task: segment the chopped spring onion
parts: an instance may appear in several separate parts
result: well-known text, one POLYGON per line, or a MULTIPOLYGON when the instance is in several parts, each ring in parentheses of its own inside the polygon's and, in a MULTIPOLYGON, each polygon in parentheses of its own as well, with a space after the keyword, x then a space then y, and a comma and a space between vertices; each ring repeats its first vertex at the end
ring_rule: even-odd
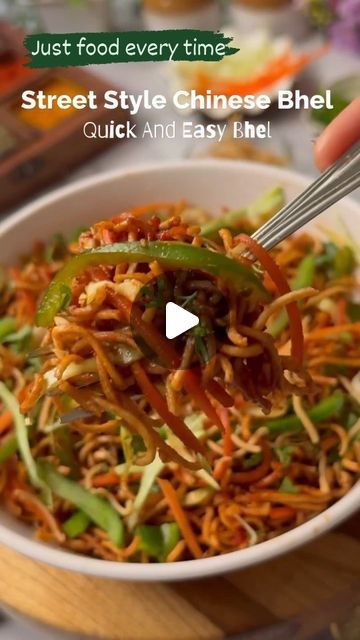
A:
POLYGON ((140 544, 139 548, 150 556, 157 559, 160 562, 164 562, 169 554, 174 548, 181 538, 181 533, 178 524, 174 522, 166 523, 159 526, 143 525, 138 525, 136 529, 135 533, 140 539, 140 544))
POLYGON ((63 524, 62 528, 67 537, 72 539, 77 537, 84 533, 87 529, 91 521, 88 515, 81 511, 77 511, 63 524))

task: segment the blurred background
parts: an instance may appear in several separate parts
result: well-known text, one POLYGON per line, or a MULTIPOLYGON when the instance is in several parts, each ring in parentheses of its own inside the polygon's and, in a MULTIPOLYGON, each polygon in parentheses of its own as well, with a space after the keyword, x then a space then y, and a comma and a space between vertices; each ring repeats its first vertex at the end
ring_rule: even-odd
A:
MULTIPOLYGON (((312 157, 313 141, 324 126, 360 92, 360 0, 20 0, 0 0, 0 213, 8 213, 46 188, 81 176, 144 162, 208 156, 264 162, 287 166, 308 174, 315 173, 312 157), (267 93, 274 99, 271 108, 261 113, 244 113, 255 122, 271 120, 272 140, 234 140, 227 136, 221 143, 211 144, 194 140, 144 139, 125 141, 85 140, 81 130, 85 120, 94 120, 94 112, 57 112, 21 111, 19 101, 22 91, 27 87, 60 93, 81 93, 83 89, 96 88, 99 94, 108 88, 122 88, 135 94, 148 87, 153 93, 172 94, 175 88, 200 88, 198 81, 201 75, 207 87, 214 90, 220 86, 223 93, 253 93, 254 85, 260 93, 267 93), (87 68, 83 74, 74 70, 32 71, 24 68, 22 45, 23 33, 171 28, 192 27, 206 29, 224 28, 234 36, 241 49, 239 53, 219 63, 137 63, 87 68), (275 98, 278 88, 297 88, 309 95, 331 88, 335 109, 315 111, 278 111, 275 98), (73 147, 69 153, 69 139, 73 147)), ((166 110, 141 113, 135 118, 140 128, 145 121, 167 123, 190 117, 188 112, 176 112, 170 104, 166 110)), ((243 118, 243 112, 205 112, 191 113, 193 122, 243 118)), ((121 121, 126 115, 116 111, 99 114, 99 122, 103 123, 115 117, 121 121)))
MULTIPOLYGON (((312 156, 313 142, 325 125, 355 97, 360 95, 360 0, 142 0, 0 0, 0 215, 5 216, 45 191, 85 176, 148 162, 210 157, 268 163, 293 168, 311 176, 316 174, 312 156), (199 75, 206 79, 207 89, 221 85, 223 92, 253 93, 250 88, 256 86, 259 93, 268 93, 274 99, 271 108, 262 114, 246 112, 246 118, 258 123, 271 120, 272 139, 268 140, 235 140, 228 136, 221 142, 174 139, 141 139, 125 141, 85 141, 82 134, 83 120, 94 120, 94 113, 79 114, 71 110, 66 117, 55 111, 52 115, 31 111, 22 114, 18 100, 25 88, 43 88, 46 92, 75 93, 94 88, 98 91, 114 88, 137 94, 148 88, 153 94, 164 93, 169 97, 176 88, 196 88, 199 75), (23 67, 24 56, 21 43, 25 33, 183 28, 226 29, 240 44, 240 53, 219 63, 138 63, 88 68, 84 71, 73 70, 31 71, 23 67), (279 111, 274 98, 279 88, 297 88, 307 96, 331 89, 335 110, 305 111, 279 111)), ((203 123, 242 117, 241 113, 207 111, 181 114, 169 106, 165 110, 141 112, 133 119, 141 125, 147 120, 153 123, 181 122, 184 116, 195 122, 203 123)), ((7 611, 0 619, 0 640, 20 640, 25 634, 26 640, 55 639, 54 633, 32 628, 7 611)), ((360 640, 359 609, 352 609, 341 623, 324 624, 324 631, 315 640, 360 640)), ((286 638, 275 631, 242 637, 265 640, 286 638)), ((114 112, 99 113, 99 124, 115 118, 114 112)), ((118 120, 126 118, 125 114, 115 113, 118 120)))

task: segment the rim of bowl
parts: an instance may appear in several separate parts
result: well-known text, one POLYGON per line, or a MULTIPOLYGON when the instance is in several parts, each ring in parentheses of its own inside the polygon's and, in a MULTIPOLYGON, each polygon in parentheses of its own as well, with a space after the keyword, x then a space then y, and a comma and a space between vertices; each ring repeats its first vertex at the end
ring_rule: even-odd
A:
MULTIPOLYGON (((65 550, 41 543, 0 524, 0 543, 34 560, 46 563, 62 569, 105 578, 147 582, 184 580, 208 577, 246 568, 272 559, 295 549, 323 534, 340 523, 357 510, 360 502, 360 481, 358 481, 348 493, 327 509, 310 520, 272 539, 244 549, 213 557, 168 563, 149 564, 108 561, 75 554, 65 550)), ((251 162, 205 159, 207 160, 188 160, 137 165, 84 178, 72 184, 58 188, 26 205, 0 222, 0 236, 23 220, 32 216, 38 208, 43 207, 67 196, 77 194, 88 186, 104 184, 115 179, 125 179, 130 176, 161 171, 170 172, 187 169, 193 171, 205 166, 213 169, 230 170, 235 173, 243 167, 253 172, 274 176, 274 180, 282 178, 303 187, 314 178, 291 170, 251 162)), ((346 199, 347 206, 360 216, 360 204, 350 199, 346 199)))

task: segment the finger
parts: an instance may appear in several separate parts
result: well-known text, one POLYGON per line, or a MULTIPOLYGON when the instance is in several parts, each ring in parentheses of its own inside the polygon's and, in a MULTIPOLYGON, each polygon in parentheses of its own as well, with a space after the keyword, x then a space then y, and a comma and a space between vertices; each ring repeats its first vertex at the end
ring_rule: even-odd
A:
POLYGON ((315 144, 314 153, 315 161, 320 170, 324 170, 333 163, 353 144, 360 139, 360 97, 358 97, 336 117, 333 121, 320 135, 315 144))

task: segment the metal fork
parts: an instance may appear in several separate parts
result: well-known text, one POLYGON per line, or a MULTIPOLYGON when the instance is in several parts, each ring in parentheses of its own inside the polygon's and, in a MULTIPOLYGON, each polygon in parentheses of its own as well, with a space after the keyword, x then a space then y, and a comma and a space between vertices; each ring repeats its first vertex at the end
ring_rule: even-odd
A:
POLYGON ((272 248, 302 227, 339 200, 360 186, 360 141, 355 144, 328 169, 323 173, 308 187, 298 196, 284 207, 253 234, 252 238, 268 250, 272 248))

